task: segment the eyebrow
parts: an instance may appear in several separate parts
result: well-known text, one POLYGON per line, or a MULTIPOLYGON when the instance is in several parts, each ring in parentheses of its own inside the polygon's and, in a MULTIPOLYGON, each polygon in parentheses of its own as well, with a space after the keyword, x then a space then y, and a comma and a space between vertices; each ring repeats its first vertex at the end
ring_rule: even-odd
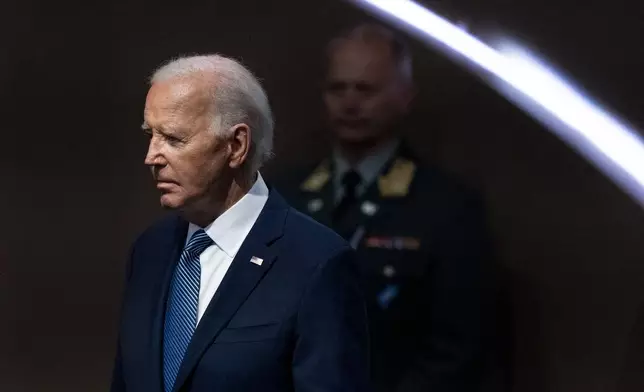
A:
MULTIPOLYGON (((155 132, 156 131, 165 136, 170 136, 175 137, 182 138, 180 129, 177 133, 177 130, 167 129, 160 125, 154 127, 155 132)), ((141 129, 146 133, 150 133, 153 129, 148 123, 144 121, 141 126, 141 129)))
MULTIPOLYGON (((141 129, 145 131, 149 131, 153 129, 153 127, 149 125, 146 121, 144 121, 141 126, 141 129)), ((165 134, 166 132, 166 131, 162 126, 158 126, 154 128, 156 129, 161 133, 165 134)))

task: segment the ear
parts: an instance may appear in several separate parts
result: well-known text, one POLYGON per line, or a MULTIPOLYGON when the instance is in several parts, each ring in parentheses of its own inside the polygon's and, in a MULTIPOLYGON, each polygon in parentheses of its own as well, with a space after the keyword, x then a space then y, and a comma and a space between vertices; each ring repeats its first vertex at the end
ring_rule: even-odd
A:
POLYGON ((236 169, 242 167, 246 162, 250 156, 251 142, 251 135, 249 126, 243 123, 242 123, 233 126, 228 132, 230 136, 229 143, 230 152, 229 167, 236 169))
POLYGON ((408 114, 411 110, 412 105, 415 98, 416 98, 417 90, 414 84, 408 81, 398 79, 393 87, 394 91, 393 100, 393 104, 400 115, 404 115, 408 114))
POLYGON ((401 101, 403 108, 403 110, 406 114, 410 110, 411 106, 417 95, 418 91, 415 85, 409 83, 408 85, 404 86, 402 92, 401 91, 402 96, 401 101))

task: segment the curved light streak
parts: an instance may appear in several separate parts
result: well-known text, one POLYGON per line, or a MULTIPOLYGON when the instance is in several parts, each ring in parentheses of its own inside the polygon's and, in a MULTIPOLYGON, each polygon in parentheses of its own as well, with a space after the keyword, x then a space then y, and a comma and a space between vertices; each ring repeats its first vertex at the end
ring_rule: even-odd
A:
POLYGON ((554 69, 548 66, 524 49, 517 45, 507 44, 497 49, 490 47, 460 27, 455 25, 428 9, 410 0, 351 0, 356 4, 406 29, 464 63, 479 73, 499 92, 540 122, 590 161, 644 207, 644 144, 638 133, 595 103, 558 75, 554 69))

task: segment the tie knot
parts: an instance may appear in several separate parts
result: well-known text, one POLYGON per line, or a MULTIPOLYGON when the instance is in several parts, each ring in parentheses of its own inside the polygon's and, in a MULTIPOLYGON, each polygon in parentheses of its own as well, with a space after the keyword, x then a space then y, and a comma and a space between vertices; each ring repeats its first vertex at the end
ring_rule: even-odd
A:
POLYGON ((351 169, 346 172, 345 173, 342 178, 342 183, 346 191, 354 191, 355 189, 361 181, 361 177, 359 173, 356 171, 352 169, 351 169))
POLYGON ((184 252, 188 252, 192 254, 197 255, 201 254, 205 249, 214 243, 213 241, 207 234, 203 229, 200 229, 193 234, 188 243, 184 249, 184 252))

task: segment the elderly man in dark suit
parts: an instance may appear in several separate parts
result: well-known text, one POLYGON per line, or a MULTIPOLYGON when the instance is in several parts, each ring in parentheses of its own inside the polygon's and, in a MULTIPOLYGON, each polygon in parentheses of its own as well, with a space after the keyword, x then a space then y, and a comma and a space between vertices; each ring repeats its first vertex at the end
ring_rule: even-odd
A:
POLYGON ((127 278, 111 392, 127 392, 352 391, 368 391, 368 336, 364 303, 355 278, 354 252, 341 237, 291 208, 263 179, 258 170, 271 153, 273 124, 267 97, 254 76, 236 61, 217 55, 182 58, 164 65, 154 74, 146 101, 143 128, 150 141, 145 163, 150 167, 164 206, 174 212, 144 232, 133 246, 127 270, 127 278))
POLYGON ((491 302, 484 271, 488 256, 482 206, 477 195, 446 174, 421 162, 402 139, 405 118, 414 94, 410 53, 402 41, 392 32, 379 26, 361 25, 334 39, 329 46, 326 87, 323 95, 334 145, 328 157, 299 172, 295 171, 275 179, 275 186, 293 206, 340 233, 356 248, 370 322, 373 382, 378 391, 397 392, 427 391, 440 392, 473 391, 480 387, 485 354, 484 345, 489 328, 486 320, 494 317, 489 308, 491 302))

